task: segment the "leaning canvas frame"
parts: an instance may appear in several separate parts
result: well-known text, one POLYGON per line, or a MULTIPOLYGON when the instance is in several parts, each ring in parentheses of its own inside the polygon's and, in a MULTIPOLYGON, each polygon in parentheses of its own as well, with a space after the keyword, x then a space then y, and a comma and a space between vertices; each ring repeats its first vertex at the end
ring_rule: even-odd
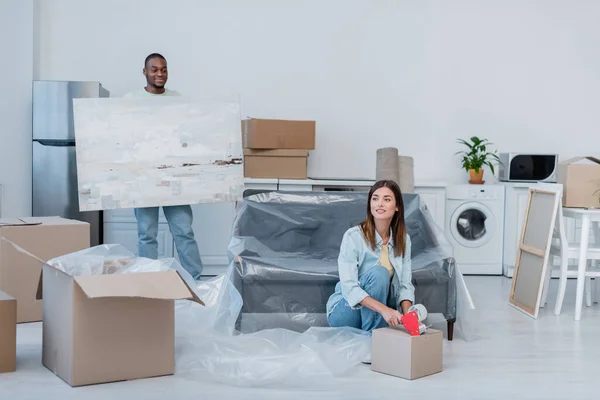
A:
POLYGON ((539 188, 529 188, 527 207, 518 248, 509 301, 510 305, 537 320, 547 272, 550 249, 562 193, 560 189, 549 187, 544 185, 539 188), (541 217, 548 224, 547 229, 534 237, 526 238, 531 223, 531 229, 539 227, 542 223, 537 223, 541 217), (527 266, 521 265, 525 259, 541 261, 541 265, 538 273, 531 265, 527 266), (541 246, 537 246, 525 241, 537 240, 541 246), (538 214, 544 205, 547 209, 538 214), (534 223, 533 218, 539 219, 534 223))

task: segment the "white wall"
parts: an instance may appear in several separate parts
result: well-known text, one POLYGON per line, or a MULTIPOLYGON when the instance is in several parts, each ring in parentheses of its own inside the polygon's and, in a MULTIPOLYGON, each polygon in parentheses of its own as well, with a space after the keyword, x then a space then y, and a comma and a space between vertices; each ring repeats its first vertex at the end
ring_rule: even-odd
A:
POLYGON ((39 79, 99 80, 116 96, 143 85, 142 62, 147 53, 158 51, 167 57, 171 71, 169 86, 184 93, 228 94, 237 92, 242 96, 244 116, 310 119, 317 120, 317 148, 308 160, 310 176, 374 177, 376 148, 388 146, 398 147, 402 154, 415 156, 415 179, 465 182, 467 178, 454 152, 460 149, 455 139, 477 135, 491 139, 500 151, 557 152, 563 157, 600 154, 600 27, 595 16, 600 15, 600 1, 454 0, 450 1, 316 0, 293 1, 275 0, 165 1, 101 0, 43 0, 40 5, 39 79))
POLYGON ((33 0, 0 0, 0 76, 2 80, 0 87, 0 183, 3 187, 2 212, 3 217, 31 216, 31 210, 31 88, 33 57, 33 0))

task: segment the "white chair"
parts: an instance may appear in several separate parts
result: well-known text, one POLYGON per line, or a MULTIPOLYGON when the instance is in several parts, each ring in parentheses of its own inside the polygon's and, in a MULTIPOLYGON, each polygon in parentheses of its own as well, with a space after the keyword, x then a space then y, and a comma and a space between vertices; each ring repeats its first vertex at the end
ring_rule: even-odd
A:
POLYGON ((560 268, 559 285, 554 312, 555 316, 560 314, 565 295, 567 280, 569 278, 578 278, 578 294, 580 297, 576 298, 575 320, 580 320, 584 293, 586 298, 586 304, 588 307, 592 305, 592 277, 596 278, 594 283, 598 286, 600 275, 600 231, 597 221, 583 223, 581 235, 583 243, 568 243, 565 226, 562 204, 559 203, 557 219, 554 232, 555 236, 553 239, 550 251, 549 263, 546 276, 544 282, 544 287, 542 295, 542 305, 546 305, 549 285, 552 273, 555 257, 560 258, 560 268), (581 260, 580 244, 585 244, 587 248, 585 263, 578 263, 578 267, 574 270, 569 270, 569 259, 581 260), (594 243, 592 247, 588 245, 590 230, 593 230, 594 243), (584 265, 584 271, 579 271, 579 265, 584 265), (586 281, 579 283, 581 277, 586 281), (579 289, 579 285, 583 285, 582 290, 579 289))

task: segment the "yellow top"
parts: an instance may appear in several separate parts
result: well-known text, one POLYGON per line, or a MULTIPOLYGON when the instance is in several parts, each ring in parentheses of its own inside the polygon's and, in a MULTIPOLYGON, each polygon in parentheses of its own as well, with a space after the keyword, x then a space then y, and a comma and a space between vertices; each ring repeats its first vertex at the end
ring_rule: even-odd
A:
POLYGON ((380 261, 381 265, 387 269, 392 277, 394 273, 394 270, 389 259, 389 249, 387 243, 386 245, 382 245, 382 250, 380 256, 380 261))

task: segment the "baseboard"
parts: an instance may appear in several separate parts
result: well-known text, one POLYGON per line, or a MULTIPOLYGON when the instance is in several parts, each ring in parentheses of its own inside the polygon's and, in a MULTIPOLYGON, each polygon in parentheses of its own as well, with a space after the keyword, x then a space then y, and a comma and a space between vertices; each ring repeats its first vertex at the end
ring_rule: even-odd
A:
POLYGON ((457 264, 460 271, 464 275, 483 275, 502 276, 503 272, 502 264, 466 264, 457 264))
MULTIPOLYGON (((503 274, 505 277, 512 278, 514 274, 514 266, 510 266, 505 264, 504 266, 503 264, 503 274)), ((556 267, 552 270, 552 275, 550 276, 554 279, 556 279, 560 278, 560 272, 556 267)), ((577 279, 574 277, 570 277, 567 279, 577 279)))

